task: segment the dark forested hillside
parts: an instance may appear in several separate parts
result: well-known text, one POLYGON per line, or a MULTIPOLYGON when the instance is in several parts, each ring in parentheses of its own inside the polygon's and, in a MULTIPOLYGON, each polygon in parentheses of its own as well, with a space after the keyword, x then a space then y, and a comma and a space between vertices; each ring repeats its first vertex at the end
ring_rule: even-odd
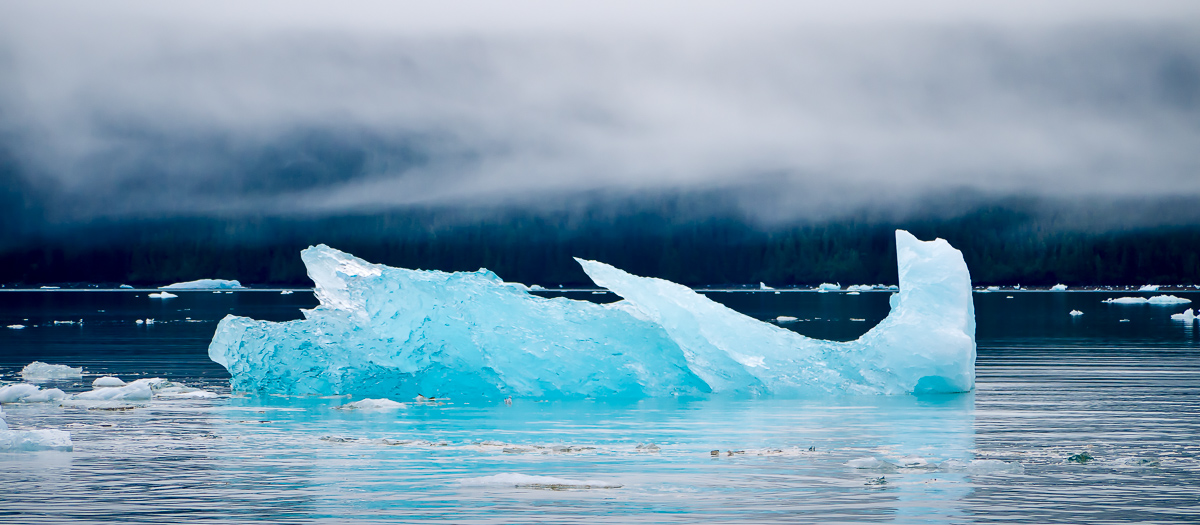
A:
POLYGON ((25 237, 0 250, 0 283, 28 285, 71 282, 157 284, 208 277, 238 279, 247 284, 309 285, 298 251, 311 244, 324 243, 372 261, 397 266, 451 271, 489 268, 507 280, 546 285, 590 284, 571 257, 602 260, 637 274, 661 277, 694 286, 765 282, 779 286, 825 283, 895 283, 893 229, 906 228, 924 240, 942 236, 962 251, 977 284, 1076 285, 1166 283, 1200 283, 1200 226, 1173 226, 1101 232, 1047 226, 1046 221, 1008 208, 984 208, 952 218, 894 221, 841 220, 833 222, 762 226, 729 215, 716 218, 697 218, 660 210, 602 215, 511 213, 504 217, 441 223, 437 212, 399 213, 306 220, 288 219, 182 219, 99 224, 25 237))

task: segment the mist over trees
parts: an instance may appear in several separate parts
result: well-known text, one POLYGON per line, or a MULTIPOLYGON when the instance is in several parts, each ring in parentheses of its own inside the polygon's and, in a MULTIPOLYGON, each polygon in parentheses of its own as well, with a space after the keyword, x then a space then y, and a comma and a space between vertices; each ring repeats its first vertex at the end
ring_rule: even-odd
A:
POLYGON ((602 209, 568 213, 515 211, 447 221, 444 209, 310 219, 283 218, 167 219, 89 224, 12 239, 0 250, 0 282, 10 286, 76 282, 156 285, 207 277, 237 279, 249 285, 310 285, 298 252, 309 245, 323 243, 371 261, 400 267, 460 271, 488 268, 507 280, 547 286, 592 285, 571 257, 601 260, 640 275, 660 277, 692 286, 765 283, 777 286, 897 282, 893 230, 903 227, 923 239, 944 238, 963 252, 975 284, 1071 285, 1200 284, 1200 225, 1149 226, 1110 230, 1063 228, 1053 218, 1006 206, 985 206, 951 217, 896 220, 849 218, 819 222, 764 225, 730 214, 696 213, 697 202, 676 199, 622 210, 602 209))

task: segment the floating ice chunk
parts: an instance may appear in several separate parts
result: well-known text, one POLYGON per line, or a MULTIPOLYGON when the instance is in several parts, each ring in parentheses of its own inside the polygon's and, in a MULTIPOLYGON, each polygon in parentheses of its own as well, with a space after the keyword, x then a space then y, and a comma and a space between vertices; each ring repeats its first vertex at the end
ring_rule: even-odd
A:
POLYGON ((1198 318, 1194 314, 1194 310, 1191 308, 1189 308, 1182 313, 1172 314, 1170 319, 1183 321, 1190 322, 1198 318))
POLYGON ((121 289, 132 289, 135 287, 126 284, 122 284, 118 287, 121 289))
POLYGON ((851 285, 846 287, 846 291, 851 292, 855 292, 870 291, 875 288, 871 285, 867 285, 851 285))
POLYGON ((281 295, 288 295, 293 294, 293 291, 291 290, 282 290, 281 293, 281 295))
POLYGON ((7 328, 12 329, 22 329, 26 328, 26 326, 21 324, 15 324, 11 325, 7 325, 7 328))
POLYGON ((134 322, 138 325, 142 325, 146 322, 142 319, 138 319, 134 322))
POLYGON ((40 289, 60 289, 60 287, 56 286, 41 286, 40 289))
POLYGON ((1159 285, 1152 285, 1148 284, 1140 287, 1137 291, 1146 292, 1151 292, 1158 291, 1160 287, 1159 285))
POLYGON ((1185 304, 1193 302, 1189 299, 1183 298, 1171 295, 1160 295, 1158 296, 1154 296, 1147 300, 1147 303, 1153 305, 1164 305, 1185 304))
POLYGON ((62 451, 73 451, 73 444, 70 438, 70 433, 66 431, 49 429, 25 430, 9 430, 0 418, 0 452, 15 452, 53 450, 62 451))
POLYGON ((62 400, 67 396, 61 389, 53 388, 43 390, 37 385, 25 383, 20 383, 0 387, 0 403, 26 403, 57 402, 62 400))
POLYGON ((985 289, 988 291, 999 291, 1001 287, 997 286, 989 286, 985 289))
POLYGON ((775 320, 780 323, 789 323, 794 322, 798 320, 798 318, 791 316, 778 316, 775 320))
POLYGON ((116 377, 108 376, 104 376, 96 379, 92 382, 92 387, 95 388, 119 387, 127 385, 124 381, 116 377))
POLYGON ((1074 316, 1080 316, 1084 315, 1084 312, 1077 310, 1072 310, 1069 315, 1074 316))
POLYGON ((1069 286, 1061 284, 1057 284, 1049 288, 1050 291, 1065 291, 1069 288, 1067 287, 1069 286))
POLYGON ((198 289, 204 290, 217 289, 240 289, 244 288, 239 281, 235 280, 207 279, 198 280, 176 283, 164 286, 158 288, 161 289, 197 290, 198 289))
POLYGON ((148 298, 165 299, 174 298, 179 297, 175 294, 170 293, 165 291, 163 292, 152 293, 148 294, 148 298))
POLYGON ((760 290, 774 290, 774 288, 769 286, 762 282, 760 282, 760 290))
POLYGON ((75 394, 71 397, 77 400, 126 400, 130 401, 141 400, 150 400, 153 396, 152 390, 148 383, 142 382, 136 382, 118 387, 104 387, 85 392, 75 394))
POLYGON ((1160 295, 1149 298, 1137 297, 1131 297, 1109 298, 1102 302, 1113 304, 1133 305, 1138 304, 1164 305, 1185 304, 1192 302, 1191 300, 1171 295, 1160 295))
POLYGON ((383 398, 378 399, 366 399, 341 405, 333 408, 343 410, 393 410, 406 408, 406 404, 383 398))
POLYGON ((848 292, 847 295, 861 295, 861 293, 857 291, 850 291, 852 292, 848 292))
POLYGON ((82 375, 82 367, 73 367, 62 365, 49 364, 38 361, 34 361, 20 370, 21 377, 27 381, 36 380, 61 379, 80 378, 82 375))
POLYGON ((614 482, 602 480, 577 480, 545 476, 540 476, 512 473, 504 473, 491 476, 478 477, 459 480, 459 485, 466 487, 506 487, 548 489, 552 490, 567 489, 621 488, 622 485, 614 482))
POLYGON ((840 284, 826 283, 822 283, 817 287, 817 291, 822 292, 837 291, 841 289, 840 284))
POLYGON ((534 291, 544 291, 547 289, 537 284, 534 284, 529 286, 529 290, 534 291))
POLYGON ((819 341, 738 313, 686 287, 665 280, 635 276, 599 262, 577 260, 595 283, 625 298, 609 306, 562 298, 544 299, 507 285, 490 271, 455 273, 407 270, 371 264, 323 245, 302 251, 320 306, 304 312, 305 320, 275 323, 228 316, 220 322, 209 348, 210 358, 230 370, 233 390, 287 394, 351 394, 373 397, 410 398, 420 393, 501 399, 514 395, 539 398, 686 395, 707 393, 802 394, 890 394, 970 391, 974 386, 975 326, 969 274, 961 254, 942 239, 923 243, 904 231, 896 231, 900 289, 889 317, 854 342, 819 341))

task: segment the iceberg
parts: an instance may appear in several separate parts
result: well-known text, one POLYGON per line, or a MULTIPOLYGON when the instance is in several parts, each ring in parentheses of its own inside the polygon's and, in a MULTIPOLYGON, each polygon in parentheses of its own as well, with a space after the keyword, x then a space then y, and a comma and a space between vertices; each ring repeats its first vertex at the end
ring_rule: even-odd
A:
POLYGON ((26 403, 57 402, 66 398, 66 394, 60 389, 54 388, 43 390, 37 385, 25 383, 19 383, 0 387, 0 403, 26 403))
POLYGON ((822 283, 817 287, 817 291, 820 292, 838 291, 841 290, 840 284, 826 283, 822 283))
POLYGON ((1158 291, 1160 287, 1159 285, 1152 285, 1148 284, 1140 287, 1137 291, 1146 292, 1151 292, 1158 291))
POLYGON ((208 279, 197 280, 177 283, 159 287, 159 289, 186 290, 240 289, 244 288, 238 280, 208 279))
POLYGON ((97 401, 109 401, 118 400, 131 401, 148 400, 152 399, 152 390, 149 383, 141 380, 122 386, 98 387, 90 391, 73 394, 72 399, 76 400, 97 401))
POLYGON ((17 330, 26 328, 26 326, 21 324, 14 324, 12 325, 7 325, 7 328, 12 329, 17 329, 17 330))
POLYGON ((82 367, 72 367, 64 365, 49 364, 38 361, 35 361, 22 368, 20 372, 21 377, 28 381, 59 379, 70 379, 82 377, 82 367))
POLYGON ((367 262, 321 244, 301 252, 320 305, 302 312, 305 319, 276 323, 229 315, 220 321, 209 347, 209 357, 229 371, 234 392, 412 398, 418 395, 497 399, 513 396, 548 399, 557 398, 683 396, 714 394, 769 395, 887 394, 961 392, 974 389, 975 325, 969 273, 961 253, 942 239, 924 242, 899 229, 896 233, 900 285, 889 316, 856 341, 840 342, 813 339, 732 310, 686 287, 661 279, 635 276, 599 262, 576 259, 591 279, 624 299, 604 305, 564 298, 543 298, 509 285, 489 270, 453 273, 394 268, 367 262))
POLYGON ((1065 291, 1069 288, 1067 287, 1069 286, 1061 284, 1057 284, 1049 288, 1050 291, 1065 291))
POLYGON ((116 377, 108 376, 104 376, 96 379, 92 382, 92 387, 95 388, 119 387, 127 385, 124 381, 116 377))
POLYGON ((394 401, 389 399, 382 398, 380 399, 366 399, 341 405, 333 408, 343 410, 391 410, 407 408, 406 404, 394 401))
POLYGON ((1197 317, 1192 308, 1189 308, 1182 313, 1172 314, 1170 319, 1182 321, 1190 322, 1198 318, 1197 317))
POLYGON ((776 289, 772 287, 767 285, 763 282, 760 281, 760 285, 759 289, 762 290, 773 290, 776 289))
POLYGON ((1070 311, 1069 315, 1074 316, 1081 316, 1085 313, 1079 310, 1073 310, 1071 311, 1070 311))
POLYGON ((178 297, 177 295, 172 293, 166 292, 159 292, 153 293, 148 294, 148 298, 165 299, 174 298, 178 297))

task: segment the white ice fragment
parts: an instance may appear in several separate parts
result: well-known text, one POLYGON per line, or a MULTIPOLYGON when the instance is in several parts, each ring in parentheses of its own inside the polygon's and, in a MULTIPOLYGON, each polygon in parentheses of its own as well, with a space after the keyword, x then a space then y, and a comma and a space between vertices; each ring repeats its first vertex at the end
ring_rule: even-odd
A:
POLYGON ((11 325, 7 325, 7 328, 12 329, 22 329, 26 328, 26 326, 21 324, 15 324, 11 325))
POLYGON ((1001 287, 997 286, 989 286, 985 289, 988 291, 999 291, 1001 287))
POLYGON ((126 284, 122 284, 118 287, 121 289, 132 289, 135 287, 126 284))
POLYGON ((1193 302, 1189 299, 1183 298, 1171 295, 1160 295, 1158 296, 1154 296, 1147 300, 1147 303, 1153 305, 1166 305, 1185 304, 1193 302))
POLYGON ((1171 295, 1160 295, 1149 298, 1139 297, 1131 297, 1109 298, 1102 302, 1113 304, 1132 305, 1139 304, 1162 305, 1187 304, 1192 300, 1171 295))
POLYGON ((1069 315, 1074 316, 1081 316, 1085 314, 1081 310, 1077 310, 1072 310, 1069 315))
POLYGON ((153 395, 152 390, 148 383, 139 382, 135 382, 119 387, 104 387, 85 392, 75 394, 71 397, 76 400, 126 400, 130 401, 141 400, 150 400, 153 395))
POLYGON ((529 286, 529 290, 534 291, 544 291, 547 289, 537 284, 534 284, 529 286))
POLYGON ((791 316, 778 316, 775 320, 780 323, 787 323, 794 322, 798 320, 798 318, 791 316))
POLYGON ((1194 314, 1194 310, 1191 308, 1189 308, 1182 313, 1172 314, 1170 319, 1182 321, 1190 322, 1198 318, 1194 314))
POLYGON ((0 452, 18 452, 52 450, 59 451, 73 451, 73 446, 69 432, 60 430, 48 429, 24 430, 8 430, 0 427, 0 452))
POLYGON ((470 478, 459 480, 459 485, 466 487, 504 487, 550 489, 583 489, 606 488, 621 488, 622 485, 614 482, 602 480, 577 480, 545 476, 540 476, 512 473, 503 473, 489 476, 470 478))
POLYGON ((136 324, 141 325, 145 323, 146 322, 142 319, 137 319, 135 322, 136 324))
POLYGON ((848 292, 847 295, 861 295, 861 293, 857 291, 850 291, 852 292, 848 292))
POLYGON ((1066 291, 1068 288, 1068 286, 1063 284, 1057 284, 1049 288, 1050 291, 1066 291))
POLYGON ((766 283, 760 282, 760 290, 774 290, 774 288, 765 284, 766 283))
POLYGON ((124 381, 116 377, 108 376, 104 376, 96 379, 92 382, 92 388, 99 388, 119 387, 127 385, 124 381))
POLYGON ((1161 285, 1154 285, 1148 284, 1140 287, 1137 291, 1146 292, 1151 292, 1158 291, 1161 285))
POLYGON ((277 324, 229 315, 220 322, 209 348, 210 358, 230 371, 233 390, 283 394, 352 394, 365 397, 411 398, 421 393, 434 396, 563 398, 697 395, 706 393, 793 394, 896 394, 970 391, 974 386, 975 326, 969 274, 961 253, 942 240, 922 242, 904 231, 896 231, 899 286, 889 316, 856 341, 840 342, 813 339, 739 313, 686 287, 665 280, 635 276, 600 262, 577 260, 594 282, 625 299, 607 306, 563 298, 547 299, 510 287, 490 271, 450 273, 399 269, 370 263, 322 245, 301 252, 321 305, 304 312, 305 319, 277 324))
POLYGON ((73 367, 62 365, 49 364, 38 361, 34 361, 20 370, 21 377, 27 380, 38 380, 59 379, 78 378, 82 376, 82 367, 73 367))
POLYGON ((817 291, 822 292, 837 291, 841 289, 840 284, 828 283, 822 283, 817 287, 817 291))
POLYGON ((0 387, 0 403, 28 403, 55 402, 63 400, 67 395, 61 390, 56 388, 42 390, 39 386, 26 383, 19 383, 0 387))
POLYGON ((60 287, 56 286, 41 286, 40 289, 60 289, 60 287))
POLYGON ((174 298, 179 297, 175 294, 170 293, 165 291, 163 292, 152 293, 148 294, 148 298, 165 299, 174 298))
POLYGON ((218 289, 240 289, 244 288, 239 281, 235 280, 209 279, 198 280, 176 283, 165 286, 159 287, 159 289, 203 290, 218 289))
POLYGON ((283 290, 282 292, 281 290, 281 295, 288 295, 293 294, 293 291, 291 290, 283 290))
POLYGON ((343 410, 393 410, 407 408, 406 404, 383 398, 377 399, 366 399, 341 405, 333 408, 343 410))
POLYGON ((867 285, 851 285, 845 288, 849 292, 856 292, 869 291, 875 288, 871 285, 867 285))

